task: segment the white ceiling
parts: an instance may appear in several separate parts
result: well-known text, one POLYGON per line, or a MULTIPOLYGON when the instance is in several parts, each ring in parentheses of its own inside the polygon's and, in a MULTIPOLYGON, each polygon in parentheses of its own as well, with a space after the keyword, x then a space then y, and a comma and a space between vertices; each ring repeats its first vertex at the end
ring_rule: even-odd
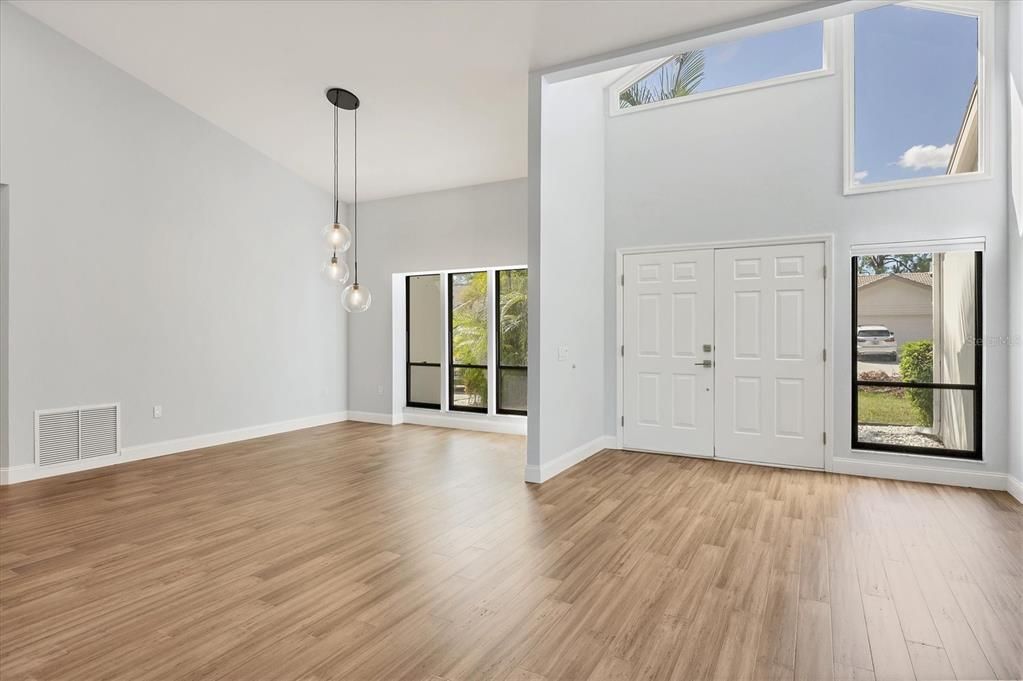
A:
MULTIPOLYGON (((332 109, 322 93, 328 86, 344 86, 360 95, 360 199, 373 199, 526 176, 527 136, 527 75, 529 71, 801 4, 801 0, 605 0, 376 2, 306 1, 74 0, 20 1, 20 8, 328 191, 332 181, 332 109)), ((351 171, 344 171, 345 197, 350 199, 351 171)))

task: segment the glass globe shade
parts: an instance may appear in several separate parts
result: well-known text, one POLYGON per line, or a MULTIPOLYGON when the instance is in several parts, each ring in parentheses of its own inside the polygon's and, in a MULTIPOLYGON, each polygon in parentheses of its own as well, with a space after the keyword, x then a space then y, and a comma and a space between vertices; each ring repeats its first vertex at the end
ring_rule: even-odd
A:
POLYGON ((350 312, 363 312, 369 308, 371 301, 371 295, 368 289, 361 284, 353 283, 345 288, 342 293, 342 304, 345 309, 350 312))
POLYGON ((349 279, 349 268, 346 262, 334 255, 324 264, 323 271, 324 276, 333 284, 344 284, 349 279))
POLYGON ((324 233, 331 248, 336 251, 343 252, 347 251, 350 247, 352 242, 352 235, 350 230, 344 225, 340 223, 333 223, 326 226, 324 233))

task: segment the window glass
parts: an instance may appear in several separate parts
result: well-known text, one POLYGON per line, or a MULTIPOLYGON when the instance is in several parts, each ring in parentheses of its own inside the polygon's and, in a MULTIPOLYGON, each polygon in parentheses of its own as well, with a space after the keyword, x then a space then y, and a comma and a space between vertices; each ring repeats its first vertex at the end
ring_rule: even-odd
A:
POLYGON ((976 16, 901 5, 888 5, 857 13, 854 17, 854 134, 853 185, 864 185, 978 171, 979 156, 978 49, 979 21, 976 16))
POLYGON ((498 412, 526 414, 528 348, 528 328, 527 319, 528 297, 528 273, 526 269, 500 270, 496 273, 497 278, 498 360, 498 412))
POLYGON ((979 453, 974 432, 979 419, 974 395, 980 390, 978 369, 980 358, 979 299, 980 255, 972 251, 880 254, 853 258, 855 276, 854 309, 855 379, 857 387, 854 442, 856 447, 912 450, 916 448, 945 449, 959 456, 978 457, 979 453))
POLYGON ((440 408, 441 392, 441 366, 443 350, 442 316, 443 312, 439 274, 410 276, 407 280, 407 403, 411 406, 440 408))
POLYGON ((450 401, 452 409, 486 411, 488 403, 488 384, 487 367, 488 345, 488 281, 487 272, 454 273, 449 275, 450 297, 450 344, 451 348, 450 401))
POLYGON ((619 93, 619 108, 626 108, 764 81, 791 75, 823 69, 824 39, 823 21, 761 34, 676 55, 619 93))

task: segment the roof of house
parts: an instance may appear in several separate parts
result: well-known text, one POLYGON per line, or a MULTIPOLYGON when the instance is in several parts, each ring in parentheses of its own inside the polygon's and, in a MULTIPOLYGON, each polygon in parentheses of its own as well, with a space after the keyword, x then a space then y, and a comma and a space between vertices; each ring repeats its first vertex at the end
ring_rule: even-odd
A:
POLYGON ((897 273, 866 275, 858 275, 858 288, 883 280, 891 278, 897 278, 907 280, 919 284, 928 286, 932 285, 932 272, 913 272, 911 273, 897 273))

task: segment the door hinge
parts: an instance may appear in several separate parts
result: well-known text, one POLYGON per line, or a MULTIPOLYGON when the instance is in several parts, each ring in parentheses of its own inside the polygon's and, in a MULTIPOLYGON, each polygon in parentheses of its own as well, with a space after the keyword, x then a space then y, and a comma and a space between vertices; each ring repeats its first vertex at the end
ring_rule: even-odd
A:
POLYGON ((827 266, 826 264, 822 266, 823 278, 827 279, 827 266))
POLYGON ((826 432, 823 432, 822 435, 823 444, 826 445, 827 443, 827 436, 826 432))
POLYGON ((624 420, 624 415, 622 415, 621 418, 621 424, 623 427, 625 423, 624 420))
POLYGON ((827 352, 826 348, 822 350, 822 358, 825 363, 827 360, 827 352))
POLYGON ((624 286, 624 282, 625 278, 623 273, 620 277, 620 285, 623 286, 624 286))
POLYGON ((624 357, 624 345, 622 345, 620 346, 621 356, 624 357))

